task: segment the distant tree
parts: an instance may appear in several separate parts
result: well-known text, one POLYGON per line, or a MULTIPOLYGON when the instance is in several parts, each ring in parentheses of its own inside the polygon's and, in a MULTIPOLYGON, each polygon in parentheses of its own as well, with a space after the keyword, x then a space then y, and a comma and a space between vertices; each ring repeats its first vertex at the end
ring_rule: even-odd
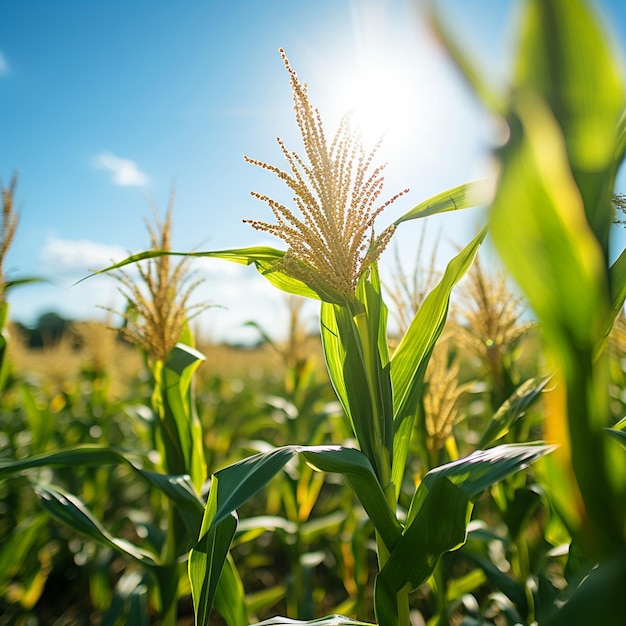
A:
POLYGON ((621 193, 613 195, 613 203, 616 208, 617 212, 615 220, 615 223, 626 227, 626 194, 621 193))
POLYGON ((57 344, 65 334, 69 332, 72 326, 72 322, 55 312, 46 312, 39 317, 36 323, 33 327, 28 327, 22 324, 16 325, 20 333, 24 335, 26 343, 29 348, 39 348, 57 344))

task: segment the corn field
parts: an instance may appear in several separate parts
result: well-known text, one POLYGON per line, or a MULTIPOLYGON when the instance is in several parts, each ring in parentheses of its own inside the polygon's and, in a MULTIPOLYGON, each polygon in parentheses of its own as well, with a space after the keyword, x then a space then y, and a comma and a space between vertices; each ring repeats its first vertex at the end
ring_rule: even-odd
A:
POLYGON ((285 52, 281 51, 302 143, 298 151, 278 140, 285 162, 281 167, 247 155, 246 162, 285 183, 294 202, 288 206, 252 189, 268 218, 247 220, 250 227, 278 239, 281 247, 172 251, 173 196, 163 215, 154 206, 146 250, 100 271, 117 283, 126 303, 116 332, 103 324, 77 323, 56 343, 33 355, 10 319, 10 292, 35 278, 9 282, 4 277, 4 258, 20 228, 16 211, 17 177, 2 189, 3 218, 0 242, 0 540, 0 625, 189 625, 569 626, 626 624, 626 279, 626 252, 610 248, 611 229, 623 227, 624 197, 614 185, 626 148, 625 84, 621 66, 591 8, 581 0, 526 0, 522 5, 517 56, 506 94, 493 91, 430 3, 430 25, 484 106, 508 128, 508 139, 494 152, 499 165, 492 196, 484 198, 482 181, 469 182, 419 202, 392 224, 385 224, 385 209, 410 190, 386 190, 377 145, 365 146, 350 113, 331 135, 285 52), (250 266, 285 294, 290 324, 281 341, 259 327, 260 348, 245 350, 195 342, 193 319, 210 304, 189 305, 198 283, 192 263, 201 256, 250 266), (379 258, 393 253, 394 235, 435 215, 487 206, 487 221, 439 271, 422 258, 413 275, 401 268, 386 282, 379 273, 379 258), (302 304, 306 297, 319 305, 319 333, 306 333, 302 304), (488 238, 501 258, 502 269, 494 272, 481 253, 488 238))

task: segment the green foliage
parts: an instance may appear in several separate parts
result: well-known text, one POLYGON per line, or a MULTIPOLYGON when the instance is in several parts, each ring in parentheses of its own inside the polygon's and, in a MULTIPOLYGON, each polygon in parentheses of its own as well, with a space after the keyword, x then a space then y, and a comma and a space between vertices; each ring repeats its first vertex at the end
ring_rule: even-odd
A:
POLYGON ((440 193, 419 204, 394 222, 396 226, 409 220, 418 219, 442 213, 452 211, 479 206, 484 202, 482 185, 484 184, 479 181, 467 183, 440 193))
POLYGON ((309 625, 330 626, 371 626, 367 624, 337 615, 327 617, 308 621, 293 620, 293 619, 278 617, 270 619, 258 623, 254 626, 305 626, 309 625))
MULTIPOLYGON (((584 583, 552 623, 617 622, 625 616, 618 590, 624 584, 623 572, 609 582, 602 572, 604 567, 617 574, 622 566, 626 537, 626 456, 616 437, 608 436, 613 425, 609 405, 609 373, 605 339, 624 305, 624 252, 610 265, 609 235, 614 219, 613 195, 616 175, 624 156, 624 86, 620 65, 591 9, 583 1, 535 1, 526 2, 510 98, 500 99, 495 111, 505 118, 511 136, 500 152, 500 176, 490 212, 490 225, 496 245, 508 269, 526 295, 541 324, 542 333, 554 371, 554 387, 549 394, 544 428, 546 439, 560 443, 559 451, 549 459, 545 477, 557 509, 589 561, 601 565, 592 578, 604 581, 605 618, 598 615, 589 604, 592 582, 584 583)), ((473 70, 466 71, 481 96, 485 93, 473 70)), ((450 49, 464 69, 469 66, 453 45, 450 49)), ((483 97, 487 105, 493 106, 493 98, 483 97)))
POLYGON ((396 499, 398 493, 408 453, 409 445, 423 390, 423 380, 426 368, 433 349, 442 332, 447 316, 451 291, 468 269, 487 232, 483 229, 468 246, 457 255, 448 265, 441 281, 427 297, 415 316, 395 352, 392 360, 391 369, 394 386, 394 455, 393 478, 396 485, 396 499))
MULTIPOLYGON (((489 88, 432 11, 432 24, 486 106, 505 121, 511 136, 498 153, 500 169, 488 225, 505 265, 526 296, 539 321, 540 337, 521 337, 495 355, 506 376, 483 385, 484 370, 467 357, 458 368, 457 413, 436 446, 427 427, 425 398, 437 392, 428 367, 443 344, 452 293, 470 268, 487 233, 484 227, 450 262, 392 352, 388 335, 388 313, 375 258, 395 229, 413 220, 474 206, 481 201, 480 183, 464 184, 425 200, 403 215, 360 257, 355 292, 338 294, 318 269, 285 262, 287 252, 266 247, 186 253, 150 249, 102 271, 166 255, 216 258, 251 266, 283 292, 320 300, 321 343, 328 378, 315 370, 308 352, 273 344, 285 371, 255 382, 201 377, 202 356, 185 327, 178 343, 123 400, 109 396, 106 372, 84 369, 80 380, 56 385, 16 378, 8 365, 6 336, 0 343, 0 539, 0 607, 16 624, 34 614, 58 570, 78 569, 72 593, 90 606, 104 624, 176 624, 184 599, 191 596, 196 625, 210 624, 216 611, 228 626, 305 626, 408 626, 414 609, 430 624, 622 624, 626 618, 621 593, 626 577, 626 450, 623 391, 626 369, 613 329, 621 324, 626 293, 626 253, 609 250, 615 178, 626 149, 625 92, 617 61, 591 11, 582 0, 528 0, 523 4, 520 43, 506 96, 489 88), (528 344, 541 353, 521 369, 518 348, 528 344), (297 616, 269 618, 275 611, 297 616)), ((461 340, 445 340, 448 373, 464 354, 461 340)), ((7 306, 2 303, 0 327, 6 326, 7 306)))
POLYGON ((192 378, 199 364, 204 360, 204 356, 192 347, 179 343, 170 353, 166 362, 156 364, 153 371, 155 382, 152 401, 162 426, 157 430, 166 471, 174 473, 188 473, 198 493, 206 479, 206 462, 204 458, 202 443, 202 430, 192 393, 192 378))
POLYGON ((510 104, 511 139, 502 154, 503 168, 490 216, 494 238, 509 269, 523 289, 538 316, 560 379, 546 427, 547 436, 563 443, 561 416, 566 415, 571 450, 557 456, 560 478, 569 483, 571 489, 579 489, 587 510, 575 514, 571 500, 566 507, 568 523, 593 556, 605 555, 623 547, 626 492, 626 457, 601 430, 609 425, 606 358, 598 355, 598 348, 614 318, 614 301, 610 289, 608 235, 614 212, 611 200, 615 177, 622 155, 616 160, 616 129, 623 110, 624 93, 617 66, 597 24, 581 3, 530 3, 515 85, 521 95, 510 104), (513 209, 520 227, 513 230, 509 226, 513 209), (547 61, 535 68, 538 55, 547 61), (546 242, 538 254, 537 241, 546 242), (530 279, 538 274, 543 280, 530 279))
POLYGON ((189 567, 198 624, 208 623, 220 573, 236 530, 237 522, 235 511, 267 484, 286 464, 293 455, 299 455, 319 471, 342 474, 356 494, 383 541, 389 555, 377 578, 376 615, 381 624, 397 623, 399 618, 396 597, 406 587, 417 588, 431 575, 441 555, 464 543, 472 499, 496 482, 551 450, 545 446, 504 446, 471 455, 465 459, 432 470, 425 477, 416 493, 404 527, 399 523, 387 502, 376 475, 366 455, 354 449, 337 446, 314 447, 290 446, 255 455, 219 471, 213 477, 198 544, 191 550, 189 567))

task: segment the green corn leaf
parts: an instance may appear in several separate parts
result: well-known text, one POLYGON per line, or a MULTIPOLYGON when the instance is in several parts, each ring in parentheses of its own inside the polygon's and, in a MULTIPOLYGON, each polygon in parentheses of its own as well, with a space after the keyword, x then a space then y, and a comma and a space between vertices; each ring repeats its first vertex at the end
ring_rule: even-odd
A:
POLYGON ((390 361, 389 346, 387 334, 388 310, 384 302, 382 295, 382 291, 378 269, 378 265, 375 263, 370 267, 369 272, 359 284, 359 293, 362 293, 362 300, 364 301, 368 315, 371 319, 369 331, 371 344, 377 346, 380 357, 380 366, 385 369, 390 361))
POLYGON ((225 562, 220 575, 215 598, 215 608, 226 622, 228 626, 248 626, 249 623, 247 611, 247 605, 243 585, 232 558, 228 556, 225 562))
POLYGON ((117 449, 87 444, 70 449, 38 455, 24 459, 13 461, 4 459, 0 461, 0 481, 28 470, 43 467, 96 467, 115 464, 123 464, 132 470, 139 479, 160 491, 176 504, 176 511, 181 518, 188 533, 183 551, 186 552, 196 539, 205 506, 196 494, 188 476, 170 476, 139 468, 117 449))
POLYGON ((505 109, 505 100, 500 93, 487 84, 484 78, 476 69, 471 60, 471 56, 467 50, 462 50, 444 25, 439 13, 436 9, 437 4, 436 0, 428 0, 427 5, 429 22, 438 39, 444 43, 446 51, 459 69, 462 76, 466 79, 485 105, 493 112, 500 113, 505 109))
POLYGON ((322 342, 330 376, 339 398, 349 418, 360 447, 370 460, 381 481, 390 482, 389 470, 391 462, 393 431, 393 409, 387 338, 387 309, 382 299, 377 267, 374 263, 368 273, 361 277, 356 292, 356 301, 342 305, 322 303, 322 342))
POLYGON ((357 496, 363 507, 389 550, 393 549, 401 534, 401 527, 386 499, 383 491, 370 462, 365 454, 356 449, 341 447, 322 446, 318 448, 304 447, 299 449, 299 453, 307 462, 320 471, 342 474, 357 496))
POLYGON ((432 485, 444 476, 460 489, 470 501, 474 499, 482 492, 508 476, 526 467, 543 456, 555 450, 557 446, 540 444, 506 444, 485 450, 477 450, 466 457, 450 463, 434 468, 427 473, 415 494, 407 516, 407 525, 411 524, 414 517, 421 507, 432 485))
POLYGON ((310 464, 318 470, 343 474, 359 498, 383 540, 392 548, 401 535, 401 527, 390 508, 370 462, 364 454, 357 450, 335 446, 302 447, 298 446, 286 446, 257 454, 218 471, 213 477, 198 543, 191 551, 189 558, 189 574, 198 624, 205 624, 214 602, 219 578, 236 530, 237 523, 232 514, 268 483, 295 454, 299 454, 310 464))
POLYGON ((349 618, 339 615, 332 615, 327 617, 306 621, 298 620, 282 617, 274 617, 255 624, 252 626, 374 626, 374 625, 349 618))
POLYGON ((444 476, 433 483, 419 512, 405 529, 404 533, 376 578, 374 595, 375 613, 379 626, 395 626, 399 623, 398 606, 398 593, 405 588, 414 589, 427 580, 434 570, 441 555, 458 547, 464 543, 471 507, 469 499, 465 493, 444 476))
MULTIPOLYGON (((200 539, 190 552, 188 564, 188 571, 194 606, 195 620, 196 626, 207 626, 215 599, 221 574, 237 527, 237 517, 231 511, 223 515, 220 520, 216 520, 218 505, 218 487, 219 479, 214 475, 200 532, 200 539)), ((222 587, 224 592, 229 591, 226 584, 226 588, 222 587)), ((223 602, 228 602, 228 598, 223 598, 223 602)))
POLYGON ((269 247, 263 246, 255 247, 225 250, 210 252, 186 252, 162 251, 153 249, 134 254, 121 261, 111 265, 88 276, 77 282, 81 282, 92 276, 121 268, 127 265, 141 261, 159 257, 166 255, 174 256, 205 257, 212 257, 226 260, 245 265, 250 265, 257 262, 261 262, 270 265, 281 260, 285 252, 269 247))
POLYGON ((397 539, 401 530, 400 525, 388 504, 371 464, 366 455, 355 449, 338 446, 288 446, 255 455, 219 471, 214 475, 218 479, 217 506, 212 523, 218 523, 232 512, 236 510, 258 492, 295 454, 299 454, 308 463, 319 471, 342 474, 354 490, 378 531, 392 546, 397 539))
MULTIPOLYGON (((375 411, 367 374, 363 348, 354 316, 350 310, 342 306, 323 302, 321 307, 322 327, 322 340, 325 357, 333 386, 351 423, 353 432, 359 443, 359 447, 370 459, 374 458, 374 443, 376 439, 373 416, 375 411)), ((362 320, 366 314, 360 313, 362 320)))
POLYGON ((608 318, 608 277, 598 242, 586 221, 583 199, 567 164, 562 135, 546 107, 538 101, 526 101, 521 112, 524 131, 507 148, 506 159, 497 194, 491 209, 491 229, 494 240, 505 263, 526 294, 532 307, 555 341, 566 342, 570 336, 582 345, 593 343, 604 334, 608 318), (558 242, 555 246, 544 245, 546 240, 558 242), (511 229, 512 218, 517 226, 511 229))
POLYGON ((463 543, 472 499, 489 486, 530 463, 551 450, 551 446, 529 445, 525 446, 502 446, 486 451, 479 451, 460 461, 437 468, 426 475, 413 501, 404 533, 390 508, 370 462, 364 454, 356 450, 335 446, 303 447, 291 446, 262 453, 219 471, 213 479, 199 543, 191 552, 189 565, 196 610, 200 620, 207 620, 215 597, 219 576, 235 532, 236 521, 230 521, 232 512, 255 494, 297 453, 319 471, 342 473, 359 498, 390 552, 390 558, 379 576, 377 610, 391 619, 396 609, 396 593, 405 586, 417 586, 431 574, 440 556, 463 543))
POLYGON ((197 369, 200 363, 205 360, 205 356, 194 348, 186 344, 178 343, 172 350, 168 356, 166 364, 166 367, 183 379, 182 385, 185 390, 189 387, 189 383, 194 373, 197 369))
MULTIPOLYGON (((218 523, 228 516, 251 498, 275 476, 293 456, 297 450, 297 446, 286 446, 268 451, 256 454, 241 461, 216 472, 215 476, 218 480, 215 490, 217 494, 216 508, 213 523, 218 523)), ((213 482, 210 491, 214 491, 213 482)))
POLYGON ((527 3, 522 19, 522 42, 517 58, 515 82, 517 93, 531 93, 546 103, 562 132, 573 176, 581 190, 588 221, 607 259, 609 232, 612 222, 613 208, 611 202, 613 185, 619 162, 615 160, 616 131, 624 108, 624 88, 621 64, 609 43, 609 39, 588 3, 583 0, 534 0, 527 3))
POLYGON ((553 451, 556 447, 540 444, 506 444, 485 450, 477 450, 466 457, 450 463, 431 469, 426 475, 414 495, 407 517, 406 526, 411 525, 427 497, 433 485, 443 476, 461 490, 470 502, 482 492, 501 480, 527 466, 539 458, 553 451))
POLYGON ((422 202, 395 221, 394 224, 396 226, 406 221, 422 218, 440 213, 476 207, 485 204, 485 199, 486 195, 485 190, 486 185, 484 181, 476 181, 463 184, 446 191, 437 194, 422 202))
POLYGON ((616 154, 623 154, 618 135, 623 132, 624 87, 617 62, 597 21, 585 2, 529 1, 524 17, 525 30, 518 60, 516 87, 508 120, 512 138, 501 152, 501 174, 490 216, 490 228, 501 257, 526 296, 540 322, 550 356, 556 367, 558 384, 549 396, 552 409, 545 420, 546 438, 564 443, 560 452, 549 460, 548 482, 560 514, 593 561, 610 554, 625 544, 626 494, 626 461, 622 450, 604 433, 610 415, 606 361, 599 357, 623 293, 623 259, 609 271, 609 236, 614 214, 612 196, 617 168, 616 154))
POLYGON ((146 567, 157 567, 161 565, 159 558, 155 554, 136 546, 124 539, 113 537, 92 515, 85 506, 77 497, 70 494, 58 487, 36 482, 35 491, 39 498, 40 505, 49 515, 72 529, 89 537, 99 543, 112 548, 146 567))
POLYGON ((397 595, 404 588, 414 589, 426 581, 433 572, 441 555, 457 548, 465 542, 467 529, 472 507, 472 501, 483 491, 507 476, 521 469, 551 451, 554 447, 542 445, 505 445, 488 450, 475 452, 464 459, 435 468, 427 473, 417 490, 410 507, 403 533, 376 579, 375 594, 376 616, 380 626, 393 626, 398 623, 397 595))
POLYGON ((616 134, 616 145, 614 159, 616 163, 621 163, 623 160, 626 153, 626 108, 623 110, 617 125, 616 134))
POLYGON ((341 303, 345 299, 340 295, 328 290, 321 280, 315 280, 315 274, 311 275, 312 283, 305 283, 278 270, 275 262, 267 262, 263 260, 256 260, 255 265, 260 274, 266 278, 273 285, 283 291, 291 294, 329 302, 341 303))
POLYGON ((320 315, 321 337, 326 364, 334 390, 346 414, 350 420, 353 432, 356 432, 355 416, 358 420, 358 415, 353 416, 353 412, 350 407, 346 385, 343 373, 343 367, 346 356, 346 351, 339 335, 339 330, 334 308, 334 305, 328 303, 322 302, 320 315))
POLYGON ((623 308, 626 300, 626 248, 611 266, 609 270, 611 291, 612 307, 612 313, 609 327, 606 332, 607 336, 615 320, 623 308))
POLYGON ((366 315, 367 350, 365 354, 369 385, 376 400, 376 411, 373 417, 379 426, 380 433, 374 443, 380 465, 391 468, 393 449, 393 397, 390 373, 390 359, 387 333, 388 311, 383 299, 377 264, 373 264, 370 269, 369 274, 360 281, 357 294, 365 305, 366 315))
POLYGON ((530 407, 538 400, 550 379, 548 378, 532 378, 521 384, 496 412, 489 422, 488 426, 481 435, 478 445, 481 449, 489 446, 498 439, 504 436, 509 430, 514 423, 525 415, 530 407))
POLYGON ((526 8, 522 16, 522 39, 516 62, 515 86, 541 95, 549 104, 566 136, 571 138, 570 152, 572 161, 603 165, 614 160, 615 129, 624 107, 622 75, 618 59, 607 35, 589 3, 582 0, 533 0, 526 3, 526 8), (594 140, 592 136, 596 133, 603 133, 594 140), (580 139, 582 144, 576 145, 576 139, 580 139))
POLYGON ((613 428, 607 428, 606 431, 608 435, 617 441, 626 449, 626 431, 613 428))
POLYGON ((288 293, 316 299, 329 296, 329 294, 320 294, 311 287, 277 269, 277 265, 282 259, 285 252, 271 247, 263 246, 215 251, 189 252, 181 252, 150 250, 132 255, 121 261, 96 272, 78 281, 79 283, 95 275, 105 273, 141 261, 166 255, 175 256, 217 258, 244 265, 255 265, 256 269, 271 283, 278 288, 288 293))
POLYGON ((194 540, 201 522, 203 505, 197 495, 188 475, 170 476, 151 471, 143 470, 140 475, 143 479, 159 490, 172 501, 176 515, 181 519, 184 528, 187 532, 185 537, 177 537, 179 555, 189 550, 194 540))
MULTIPOLYGON (((268 483, 284 466, 297 450, 294 445, 257 454, 244 460, 220 470, 212 477, 208 500, 197 543, 190 552, 188 568, 197 625, 203 626, 207 625, 215 599, 221 573, 237 527, 237 519, 234 512, 268 483)), ((222 588, 224 594, 228 592, 229 586, 225 582, 222 588)), ((222 598, 221 602, 228 602, 228 597, 222 598)))
POLYGON ((192 347, 179 343, 171 351, 159 375, 154 378, 161 383, 154 391, 160 394, 161 418, 165 424, 165 431, 174 430, 177 434, 176 449, 182 457, 180 461, 181 469, 189 474, 196 491, 200 491, 207 477, 206 462, 204 456, 202 427, 198 417, 192 391, 193 375, 205 357, 192 347), (171 423, 173 428, 167 428, 171 423))
POLYGON ((29 284, 34 284, 44 282, 49 282, 45 279, 40 277, 26 277, 18 279, 10 280, 4 282, 3 287, 5 293, 17 287, 29 284))
POLYGON ((394 397, 394 431, 392 480, 396 488, 396 499, 399 495, 411 436, 422 391, 423 380, 427 365, 436 342, 441 334, 446 320, 451 292, 453 288, 470 267, 478 249, 487 234, 484 227, 479 233, 455 258, 450 261, 440 282, 427 297, 418 311, 392 357, 390 371, 394 397))

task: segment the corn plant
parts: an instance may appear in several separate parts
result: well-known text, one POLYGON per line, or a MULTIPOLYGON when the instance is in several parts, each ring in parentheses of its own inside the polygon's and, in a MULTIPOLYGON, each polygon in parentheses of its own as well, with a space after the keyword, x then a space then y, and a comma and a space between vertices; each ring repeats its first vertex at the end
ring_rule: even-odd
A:
POLYGON ((452 54, 484 102, 505 122, 511 136, 499 152, 500 172, 496 194, 490 210, 490 223, 495 243, 506 266, 524 292, 539 321, 556 383, 547 397, 544 426, 545 438, 559 445, 558 451, 546 461, 545 479, 550 498, 572 537, 568 565, 570 586, 568 603, 545 622, 549 624, 623 624, 626 618, 622 592, 626 577, 626 458, 622 424, 611 413, 606 345, 608 336, 623 307, 626 294, 626 252, 609 249, 609 233, 615 218, 615 181, 626 147, 625 87, 620 64, 592 10, 584 1, 526 1, 511 87, 504 96, 487 87, 465 54, 461 53, 436 16, 432 19, 452 54))
MULTIPOLYGON (((57 538, 47 527, 47 519, 43 512, 33 512, 33 493, 18 482, 13 485, 2 485, 0 492, 4 513, 0 524, 0 595, 8 604, 3 606, 10 617, 12 610, 7 605, 19 606, 28 612, 40 599, 49 576, 57 563, 71 561, 70 550, 66 548, 61 550, 55 547, 57 538)), ((35 277, 9 279, 6 270, 6 258, 16 235, 19 219, 19 213, 16 206, 16 193, 18 178, 15 173, 7 186, 1 185, 2 208, 0 222, 0 396, 2 400, 2 457, 10 451, 14 455, 22 456, 44 448, 52 439, 54 423, 49 412, 44 416, 37 406, 27 386, 15 376, 9 355, 10 343, 15 347, 16 342, 9 332, 9 310, 8 295, 15 287, 42 281, 35 277), (20 436, 31 426, 28 438, 20 436)), ((56 395, 55 412, 60 410, 64 402, 60 395, 56 395)))
POLYGON ((7 288, 4 277, 4 263, 7 252, 13 240, 18 222, 18 217, 15 211, 14 204, 14 195, 17 182, 17 178, 14 176, 9 186, 2 189, 2 225, 0 245, 0 285, 2 289, 1 297, 0 320, 0 328, 2 332, 0 339, 0 384, 3 383, 7 375, 7 364, 5 360, 6 346, 6 327, 8 320, 8 305, 6 301, 6 293, 7 288))
MULTIPOLYGON (((265 524, 255 524, 261 530, 273 522, 283 539, 282 544, 289 558, 289 575, 286 581, 286 611, 309 619, 314 617, 315 609, 312 599, 319 574, 314 576, 315 567, 321 564, 331 549, 340 565, 344 565, 343 552, 335 545, 344 528, 352 523, 353 498, 350 494, 334 495, 344 490, 326 484, 324 475, 301 463, 276 477, 266 503, 265 524), (313 508, 317 513, 312 517, 313 508)), ((262 448, 266 449, 268 441, 276 446, 298 441, 311 445, 320 445, 345 439, 350 436, 342 419, 337 419, 338 407, 327 377, 321 374, 311 344, 314 338, 309 337, 303 317, 304 299, 288 295, 286 300, 289 316, 287 335, 284 341, 273 339, 259 324, 251 323, 261 334, 265 342, 279 356, 284 368, 284 383, 279 392, 262 394, 259 399, 273 417, 273 429, 263 431, 262 448)), ((251 520, 247 517, 242 525, 249 527, 251 520)), ((351 581, 344 578, 344 585, 351 586, 351 581)))
POLYGON ((13 242, 19 221, 19 214, 15 205, 15 194, 18 181, 18 176, 14 173, 8 186, 0 185, 2 201, 2 209, 0 227, 0 391, 4 385, 9 374, 9 365, 6 358, 9 312, 9 306, 7 300, 7 295, 9 291, 17 286, 41 281, 38 277, 32 277, 9 280, 5 273, 6 256, 13 242))
MULTIPOLYGON (((103 622, 114 625, 134 614, 133 623, 148 624, 148 591, 153 588, 153 603, 164 625, 177 624, 178 598, 188 587, 184 564, 180 561, 195 543, 205 507, 200 493, 207 474, 202 431, 195 405, 193 375, 204 357, 194 349, 188 322, 190 315, 187 299, 197 283, 189 282, 187 261, 173 266, 168 255, 139 268, 140 282, 123 272, 117 275, 128 302, 125 331, 145 352, 152 374, 152 443, 148 447, 158 454, 150 461, 139 453, 145 446, 132 441, 123 442, 124 449, 100 444, 78 444, 65 449, 41 452, 24 458, 0 460, 0 480, 23 474, 33 487, 40 505, 46 513, 72 530, 111 550, 121 553, 134 568, 121 578, 103 622), (79 496, 59 484, 61 475, 69 468, 94 468, 102 477, 102 467, 120 466, 153 495, 155 521, 138 520, 132 534, 136 543, 110 532, 79 496), (56 476, 51 479, 49 469, 57 470, 56 476), (38 468, 47 468, 47 472, 37 472, 38 468)), ((229 604, 224 610, 231 624, 244 622, 242 601, 232 601, 237 592, 238 578, 232 569, 230 579, 225 574, 222 585, 229 587, 229 604)), ((172 201, 164 221, 148 227, 153 247, 166 251, 170 246, 172 201)), ((99 480, 94 506, 101 515, 107 510, 107 491, 99 480)), ((50 413, 31 407, 31 413, 37 417, 50 419, 50 413)))
MULTIPOLYGON (((503 276, 487 274, 477 257, 460 287, 453 308, 457 318, 447 326, 436 345, 426 371, 422 405, 411 446, 407 474, 419 477, 431 469, 494 443, 521 443, 540 437, 536 405, 548 380, 535 368, 524 367, 525 380, 519 378, 518 343, 529 325, 518 322, 519 299, 509 294, 503 276)), ((457 619, 479 617, 475 607, 482 607, 485 617, 504 613, 520 622, 533 613, 534 604, 539 601, 551 605, 554 598, 544 592, 553 585, 543 572, 546 562, 542 530, 545 501, 542 490, 532 475, 519 472, 495 484, 481 499, 468 534, 468 544, 454 554, 443 555, 427 584, 420 592, 424 609, 430 617, 429 624, 447 624, 457 619), (493 563, 488 547, 497 543, 503 547, 498 566, 493 563), (499 594, 485 592, 485 583, 499 594), (506 575, 499 570, 504 562, 508 569, 506 575)))
MULTIPOLYGON (((397 510, 399 496, 406 486, 404 474, 412 431, 416 423, 426 366, 446 320, 451 290, 469 267, 485 235, 485 228, 449 263, 443 276, 414 317, 392 357, 388 350, 387 309, 383 301, 376 262, 400 224, 415 219, 476 204, 475 185, 462 185, 419 204, 375 237, 375 218, 404 192, 377 206, 383 186, 382 166, 373 166, 377 147, 366 151, 348 116, 342 121, 334 138, 327 142, 320 114, 309 102, 307 90, 281 51, 290 79, 298 124, 307 157, 301 157, 278 141, 289 166, 288 172, 250 157, 245 160, 277 175, 292 191, 301 219, 291 209, 256 191, 252 194, 269 205, 277 223, 249 220, 253 227, 285 240, 288 251, 265 247, 192 253, 251 265, 282 291, 321 300, 321 339, 330 378, 359 447, 288 445, 257 454, 213 474, 198 541, 189 554, 189 571, 197 624, 207 624, 237 525, 236 511, 297 455, 318 471, 342 474, 357 496, 375 528, 379 569, 374 590, 374 613, 380 626, 409 625, 409 593, 430 577, 441 555, 463 544, 474 499, 487 487, 550 451, 543 445, 499 446, 435 468, 423 477, 406 513, 397 510)), ((115 267, 157 256, 161 253, 152 251, 131 256, 115 267)), ((319 623, 353 623, 348 618, 334 617, 319 623)))

